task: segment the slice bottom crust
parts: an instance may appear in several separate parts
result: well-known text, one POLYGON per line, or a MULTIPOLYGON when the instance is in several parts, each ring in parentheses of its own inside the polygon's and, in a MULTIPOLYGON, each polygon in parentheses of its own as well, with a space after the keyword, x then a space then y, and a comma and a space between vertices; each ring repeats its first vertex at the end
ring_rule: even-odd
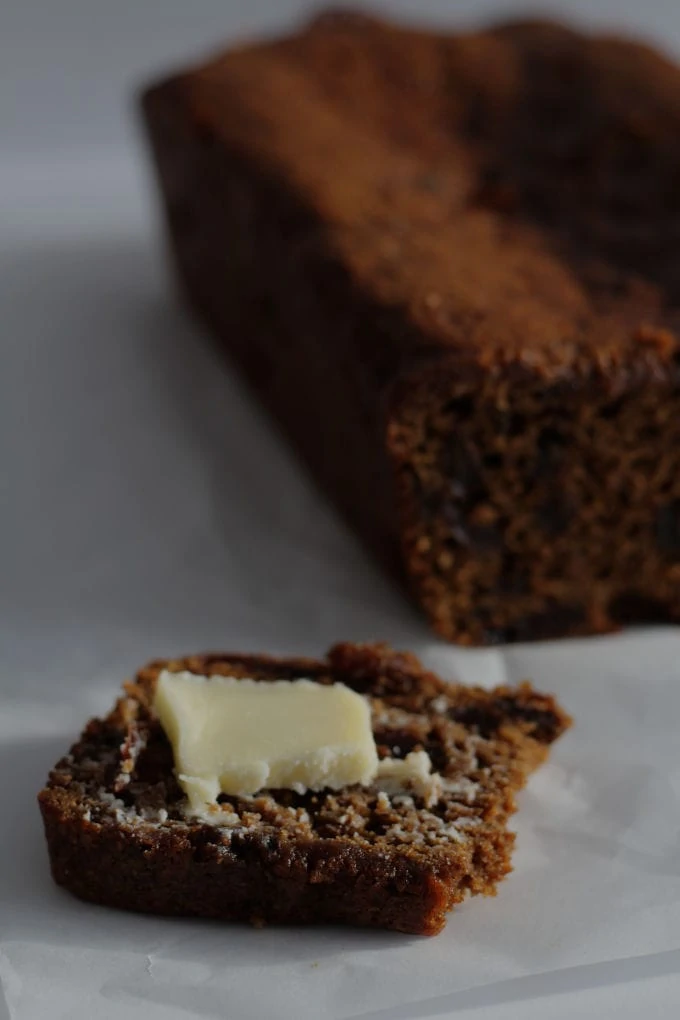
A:
POLYGON ((106 719, 93 719, 68 754, 57 763, 39 797, 54 880, 82 899, 134 911, 266 923, 343 923, 381 927, 419 934, 435 934, 443 928, 448 910, 470 894, 494 894, 498 882, 509 872, 514 835, 507 830, 508 817, 516 808, 515 795, 570 721, 552 697, 535 692, 528 684, 488 691, 451 684, 424 670, 416 658, 381 645, 341 645, 333 647, 325 660, 285 659, 224 654, 155 662, 140 671, 106 719), (267 680, 308 677, 322 683, 342 682, 370 699, 374 735, 380 757, 402 758, 413 751, 426 750, 439 777, 426 786, 385 791, 380 785, 298 794, 289 790, 269 790, 250 798, 222 797, 216 809, 203 818, 191 817, 173 771, 172 750, 152 710, 155 682, 162 669, 267 680))

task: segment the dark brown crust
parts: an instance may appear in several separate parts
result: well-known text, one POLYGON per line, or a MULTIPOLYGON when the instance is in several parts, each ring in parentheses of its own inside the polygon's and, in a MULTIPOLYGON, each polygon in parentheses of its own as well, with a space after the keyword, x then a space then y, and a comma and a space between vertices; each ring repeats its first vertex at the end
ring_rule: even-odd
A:
POLYGON ((141 671, 108 717, 91 721, 70 754, 57 764, 39 797, 54 879, 81 898, 130 910, 266 923, 343 923, 381 927, 432 935, 443 927, 447 911, 469 893, 491 894, 509 869, 513 835, 506 830, 507 817, 515 808, 514 795, 570 721, 552 698, 536 693, 527 685, 488 692, 443 683, 410 655, 396 653, 384 646, 344 645, 334 647, 326 660, 280 660, 257 656, 213 655, 153 663, 141 671), (354 788, 338 794, 295 795, 286 790, 224 805, 239 821, 229 829, 183 817, 169 746, 150 710, 156 677, 162 668, 209 674, 249 675, 259 679, 307 676, 322 682, 342 682, 371 698, 378 752, 402 755, 415 748, 426 748, 451 787, 430 812, 417 797, 389 799, 371 789, 354 788))
POLYGON ((363 15, 333 14, 282 41, 239 48, 148 91, 143 99, 179 275, 190 303, 245 373, 331 498, 378 556, 408 581, 439 633, 472 644, 602 632, 636 621, 680 620, 680 325, 677 246, 680 235, 680 71, 646 47, 533 21, 455 37, 408 30, 363 15))

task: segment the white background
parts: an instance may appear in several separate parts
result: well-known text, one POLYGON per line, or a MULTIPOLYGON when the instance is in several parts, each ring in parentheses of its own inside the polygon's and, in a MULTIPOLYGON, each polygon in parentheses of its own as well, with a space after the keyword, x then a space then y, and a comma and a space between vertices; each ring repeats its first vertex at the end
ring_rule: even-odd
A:
MULTIPOLYGON (((234 952, 249 981, 259 954, 276 962, 280 936, 174 927, 87 910, 51 888, 33 797, 45 774, 89 713, 107 708, 122 678, 148 657, 216 647, 316 654, 337 638, 382 638, 420 651, 428 661, 474 682, 491 682, 531 673, 541 685, 556 689, 581 723, 524 800, 517 873, 494 903, 465 907, 443 937, 412 950, 440 997, 433 1003, 414 985, 398 1013, 385 998, 349 987, 379 959, 381 973, 404 974, 403 948, 381 952, 348 936, 327 935, 319 980, 305 970, 305 942, 285 973, 290 979, 282 1016, 308 988, 325 990, 311 1017, 370 1016, 382 1005, 393 1019, 415 1016, 571 1017, 666 1017, 680 998, 677 868, 680 840, 673 820, 680 788, 674 755, 674 721, 680 713, 679 633, 673 631, 496 654, 452 650, 434 641, 415 612, 381 576, 314 491, 264 418, 175 304, 161 257, 153 198, 134 115, 134 91, 151 76, 233 37, 284 25, 308 6, 283 0, 131 2, 17 0, 0 13, 0 754, 7 778, 0 799, 0 1018, 164 1016, 214 1016, 267 1016, 244 1007, 196 977, 201 953, 217 963, 234 952), (189 1000, 170 1006, 163 978, 169 944, 189 1000), (579 875, 611 874, 611 900, 590 893, 579 875), (539 879, 547 892, 543 912, 531 894, 539 879), (512 947, 518 910, 522 915, 520 950, 512 947), (618 709, 606 734, 610 699, 618 709), (554 885, 561 868, 572 877, 554 885), (457 954, 470 979, 455 969, 457 954)), ((637 29, 680 52, 680 5, 676 0, 533 3, 531 9, 637 29)), ((514 2, 420 2, 418 13, 450 24, 518 10, 514 2)), ((406 13, 417 5, 404 2, 372 5, 406 13)))

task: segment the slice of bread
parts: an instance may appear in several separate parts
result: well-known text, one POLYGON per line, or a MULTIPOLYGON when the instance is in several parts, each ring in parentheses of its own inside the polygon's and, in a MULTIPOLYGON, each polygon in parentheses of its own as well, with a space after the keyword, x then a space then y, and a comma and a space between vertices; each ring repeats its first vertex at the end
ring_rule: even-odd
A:
POLYGON ((505 826, 516 806, 514 795, 571 721, 551 697, 536 692, 527 684, 488 691, 445 682, 423 668, 414 656, 379 645, 339 644, 322 661, 224 654, 154 662, 140 671, 107 717, 90 721, 78 742, 56 766, 39 796, 54 880, 85 900, 137 911, 267 923, 343 923, 375 926, 429 935, 442 930, 447 911, 469 894, 494 894, 498 883, 509 871, 514 836, 505 826), (414 750, 426 751, 438 776, 429 785, 400 790, 353 786, 343 790, 300 794, 287 790, 267 790, 251 798, 222 797, 217 809, 203 818, 191 817, 173 771, 172 749, 152 710, 155 683, 162 669, 267 680, 309 677, 321 683, 341 682, 370 699, 374 734, 380 757, 402 758, 414 750))

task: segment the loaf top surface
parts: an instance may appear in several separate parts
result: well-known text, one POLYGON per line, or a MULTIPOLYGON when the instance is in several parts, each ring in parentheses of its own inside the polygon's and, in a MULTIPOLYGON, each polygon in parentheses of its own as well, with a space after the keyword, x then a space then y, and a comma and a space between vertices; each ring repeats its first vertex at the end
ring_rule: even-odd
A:
POLYGON ((440 361, 443 350, 488 372, 515 365, 547 379, 580 374, 675 377, 680 356, 680 262, 675 255, 680 232, 680 69, 650 48, 631 41, 586 35, 549 22, 517 22, 474 33, 446 35, 400 27, 359 13, 324 14, 293 36, 232 50, 149 91, 148 109, 159 94, 178 102, 204 142, 217 142, 290 197, 297 210, 295 242, 339 261, 362 297, 395 317, 386 321, 387 343, 440 361))

